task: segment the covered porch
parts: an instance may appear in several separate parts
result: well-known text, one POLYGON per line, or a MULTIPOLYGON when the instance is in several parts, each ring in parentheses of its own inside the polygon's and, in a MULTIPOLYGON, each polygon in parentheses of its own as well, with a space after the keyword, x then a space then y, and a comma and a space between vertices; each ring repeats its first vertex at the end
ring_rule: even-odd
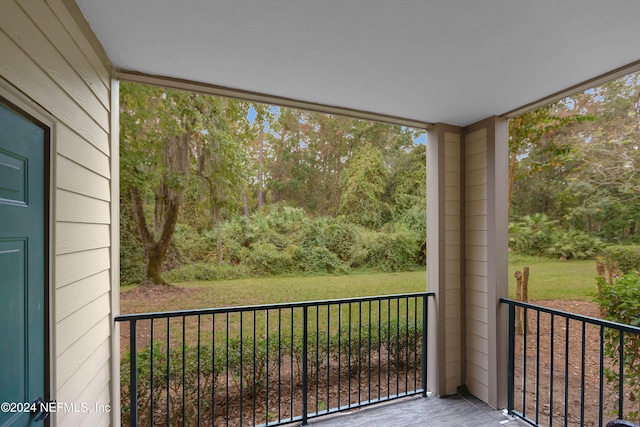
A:
POLYGON ((427 131, 428 253, 429 311, 422 319, 430 325, 423 369, 426 382, 415 390, 434 396, 370 410, 372 415, 417 412, 436 404, 462 404, 465 412, 501 416, 486 407, 504 409, 513 395, 509 348, 509 308, 500 300, 507 297, 507 120, 519 114, 640 69, 639 3, 632 1, 511 2, 436 1, 317 3, 193 0, 187 3, 153 0, 96 2, 88 0, 9 0, 0 17, 0 103, 42 128, 47 150, 41 168, 45 176, 43 245, 44 282, 38 285, 44 307, 36 321, 45 327, 40 340, 45 352, 39 389, 14 398, 31 402, 39 396, 62 402, 97 402, 112 409, 108 412, 50 414, 51 425, 118 425, 120 421, 120 386, 119 232, 118 81, 127 80, 423 128, 427 131), (461 386, 485 404, 475 405, 454 397, 461 386))

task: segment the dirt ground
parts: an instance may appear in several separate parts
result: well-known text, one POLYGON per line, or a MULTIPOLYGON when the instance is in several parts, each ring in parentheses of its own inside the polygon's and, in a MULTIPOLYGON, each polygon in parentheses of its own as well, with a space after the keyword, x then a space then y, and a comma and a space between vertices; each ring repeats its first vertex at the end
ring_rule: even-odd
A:
MULTIPOLYGON (((600 387, 601 370, 611 367, 611 361, 605 358, 601 365, 600 327, 573 320, 567 322, 564 318, 556 317, 552 320, 550 315, 542 313, 539 317, 533 311, 527 314, 528 332, 526 339, 522 336, 516 337, 515 398, 515 407, 521 413, 543 425, 555 424, 566 425, 579 424, 581 418, 586 426, 603 425, 617 416, 612 415, 617 404, 617 396, 612 394, 613 389, 605 379, 600 387)), ((585 301, 530 301, 534 304, 562 311, 597 318, 601 317, 596 303, 585 301)))

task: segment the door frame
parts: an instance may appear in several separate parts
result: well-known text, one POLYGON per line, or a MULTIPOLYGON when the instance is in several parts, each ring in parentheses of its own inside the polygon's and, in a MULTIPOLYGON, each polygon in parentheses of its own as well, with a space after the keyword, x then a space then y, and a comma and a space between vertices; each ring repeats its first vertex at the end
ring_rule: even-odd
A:
MULTIPOLYGON (((55 119, 36 103, 0 76, 0 101, 21 115, 44 129, 44 204, 45 208, 44 215, 44 282, 44 333, 45 363, 44 394, 43 398, 47 401, 55 399, 56 381, 55 338, 55 284, 54 277, 55 237, 55 198, 53 197, 55 189, 55 147, 56 123, 55 119)), ((55 425, 55 412, 45 419, 45 425, 55 425)))

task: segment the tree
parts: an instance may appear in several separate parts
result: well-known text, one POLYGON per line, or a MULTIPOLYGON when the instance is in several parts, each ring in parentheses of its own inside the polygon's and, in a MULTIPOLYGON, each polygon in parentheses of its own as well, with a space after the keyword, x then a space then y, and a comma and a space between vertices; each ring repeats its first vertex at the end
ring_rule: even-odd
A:
POLYGON ((574 136, 574 144, 581 146, 576 155, 577 167, 571 179, 571 188, 579 200, 579 204, 572 213, 571 218, 589 231, 594 231, 610 240, 624 240, 630 235, 635 234, 640 214, 640 73, 634 73, 622 78, 609 82, 583 94, 583 108, 593 114, 594 120, 584 124, 574 136))
POLYGON ((121 174, 122 192, 130 197, 133 213, 140 235, 145 254, 146 268, 143 283, 156 284, 166 284, 161 273, 162 263, 167 253, 173 235, 189 174, 191 144, 197 130, 197 117, 192 108, 191 102, 196 95, 183 92, 124 82, 121 87, 121 174), (150 215, 146 206, 152 199, 153 209, 150 215))
POLYGON ((389 211, 388 207, 383 198, 388 178, 388 171, 381 152, 371 145, 364 145, 358 149, 348 164, 340 185, 342 192, 338 213, 344 215, 355 223, 370 228, 379 228, 383 223, 389 211))
POLYGON ((248 123, 246 119, 249 103, 221 98, 208 97, 205 110, 207 119, 202 134, 195 145, 197 164, 197 173, 203 182, 206 189, 206 198, 209 203, 212 220, 217 234, 218 265, 222 263, 222 250, 221 223, 223 210, 232 211, 242 203, 241 196, 246 186, 248 163, 244 143, 249 138, 248 131, 248 123))

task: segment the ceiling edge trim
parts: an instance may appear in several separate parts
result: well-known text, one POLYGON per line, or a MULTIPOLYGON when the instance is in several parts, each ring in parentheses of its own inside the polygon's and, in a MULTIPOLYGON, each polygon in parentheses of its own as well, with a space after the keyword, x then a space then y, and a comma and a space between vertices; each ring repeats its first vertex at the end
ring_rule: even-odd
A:
POLYGON ((62 5, 64 6, 71 17, 78 27, 104 67, 105 67, 110 74, 112 74, 114 69, 110 59, 100 41, 83 14, 75 0, 61 0, 62 5))
POLYGON ((552 94, 546 97, 500 115, 500 117, 509 119, 526 113, 555 102, 572 95, 616 79, 640 70, 640 60, 634 62, 600 75, 588 80, 552 94))
POLYGON ((426 129, 432 125, 431 123, 365 111, 303 101, 261 93, 248 91, 181 79, 147 74, 133 71, 119 69, 114 72, 117 79, 146 84, 155 85, 225 97, 234 98, 243 100, 276 105, 350 117, 359 119, 370 120, 421 129, 426 129))

